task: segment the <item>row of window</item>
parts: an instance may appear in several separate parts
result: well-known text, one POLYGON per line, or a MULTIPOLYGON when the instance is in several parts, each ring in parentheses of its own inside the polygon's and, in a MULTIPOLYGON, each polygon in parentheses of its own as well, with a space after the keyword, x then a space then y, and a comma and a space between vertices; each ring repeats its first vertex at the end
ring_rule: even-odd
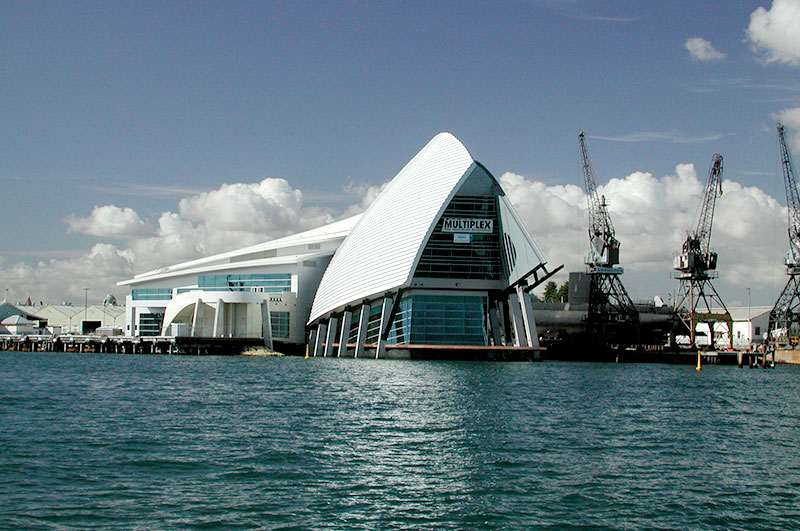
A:
POLYGON ((164 317, 164 313, 146 313, 139 316, 139 336, 160 336, 164 317))
POLYGON ((502 264, 499 244, 496 197, 470 196, 456 196, 450 203, 438 223, 423 251, 415 273, 416 277, 437 278, 485 279, 496 280, 500 278, 502 271, 502 264), (492 232, 470 234, 466 242, 459 241, 452 232, 442 231, 445 218, 486 219, 493 221, 492 232))
POLYGON ((207 291, 257 291, 271 293, 280 293, 291 290, 291 274, 231 274, 227 275, 202 275, 198 276, 198 288, 207 291))
POLYGON ((170 300, 172 297, 172 289, 168 288, 163 289, 145 288, 139 288, 131 290, 131 295, 132 300, 170 300))
MULTIPOLYGON (((488 345, 488 336, 485 319, 488 301, 486 296, 423 295, 415 294, 402 297, 386 341, 390 344, 440 344, 463 345, 488 345)), ((379 331, 382 305, 377 303, 371 306, 367 326, 366 343, 377 343, 379 331)), ((354 311, 352 318, 347 343, 356 344, 359 326, 360 311, 354 311)), ((337 341, 340 330, 336 330, 337 341)))

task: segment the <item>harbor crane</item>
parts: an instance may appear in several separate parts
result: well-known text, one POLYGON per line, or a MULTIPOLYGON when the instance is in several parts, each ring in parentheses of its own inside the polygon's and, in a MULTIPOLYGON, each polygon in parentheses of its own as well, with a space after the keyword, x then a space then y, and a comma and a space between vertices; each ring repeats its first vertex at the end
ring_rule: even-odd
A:
POLYGON ((589 155, 584 131, 578 131, 579 142, 590 218, 589 237, 589 254, 586 260, 589 278, 589 308, 587 320, 587 333, 590 339, 610 345, 630 345, 638 342, 639 330, 639 314, 620 279, 624 268, 618 267, 620 242, 616 238, 605 197, 598 195, 593 168, 589 155))
POLYGON ((777 126, 784 182, 787 200, 788 220, 789 250, 785 259, 786 271, 789 279, 769 315, 768 334, 768 340, 789 343, 791 330, 800 324, 800 198, 789 152, 785 138, 784 125, 778 122, 777 126))
POLYGON ((686 326, 692 348, 696 347, 696 328, 699 323, 707 323, 709 330, 709 347, 714 348, 715 323, 725 323, 727 330, 728 347, 732 349, 732 319, 723 301, 713 286, 711 280, 717 277, 717 253, 711 249, 710 244, 713 219, 716 200, 722 193, 723 156, 714 153, 706 185, 696 229, 688 232, 681 251, 674 259, 673 268, 677 271, 672 276, 680 280, 680 286, 676 298, 676 311, 681 322, 686 326))

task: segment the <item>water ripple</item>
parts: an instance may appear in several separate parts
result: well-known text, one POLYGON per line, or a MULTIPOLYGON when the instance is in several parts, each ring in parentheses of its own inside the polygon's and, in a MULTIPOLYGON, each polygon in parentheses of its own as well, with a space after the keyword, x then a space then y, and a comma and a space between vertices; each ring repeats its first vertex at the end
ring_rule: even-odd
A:
POLYGON ((796 454, 800 431, 796 407, 800 397, 800 369, 782 366, 771 372, 712 366, 697 374, 690 366, 536 363, 405 362, 401 361, 0 353, 0 529, 87 529, 521 529, 800 529, 800 460, 796 454))

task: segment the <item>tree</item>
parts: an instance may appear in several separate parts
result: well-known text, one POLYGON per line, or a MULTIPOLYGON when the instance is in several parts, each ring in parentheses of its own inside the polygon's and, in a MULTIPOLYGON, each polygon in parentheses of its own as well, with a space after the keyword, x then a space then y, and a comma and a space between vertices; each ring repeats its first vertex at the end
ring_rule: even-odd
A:
POLYGON ((558 291, 558 297, 560 302, 567 302, 569 294, 569 282, 567 279, 561 286, 558 291))
POLYGON ((545 284, 543 296, 545 303, 558 302, 559 298, 559 290, 557 284, 551 280, 545 284))

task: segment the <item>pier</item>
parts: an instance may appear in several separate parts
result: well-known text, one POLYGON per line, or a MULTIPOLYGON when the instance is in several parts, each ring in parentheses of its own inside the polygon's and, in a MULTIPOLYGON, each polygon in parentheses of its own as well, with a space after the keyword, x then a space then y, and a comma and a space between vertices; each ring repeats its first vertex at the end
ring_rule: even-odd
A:
POLYGON ((153 336, 149 337, 83 335, 10 335, 0 337, 0 350, 34 352, 108 353, 117 354, 171 354, 194 355, 240 355, 246 348, 263 346, 263 338, 210 338, 153 336))

